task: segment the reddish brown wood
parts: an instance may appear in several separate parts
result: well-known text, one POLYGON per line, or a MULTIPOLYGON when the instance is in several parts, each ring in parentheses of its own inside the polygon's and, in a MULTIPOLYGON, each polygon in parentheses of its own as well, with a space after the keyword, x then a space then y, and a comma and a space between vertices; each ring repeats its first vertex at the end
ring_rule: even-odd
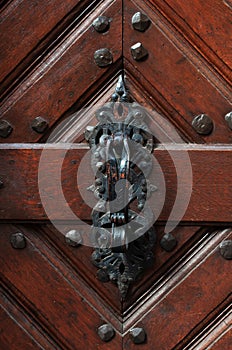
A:
MULTIPOLYGON (((185 176, 186 164, 184 156, 188 153, 192 167, 193 179, 193 190, 187 210, 181 221, 200 222, 231 222, 231 186, 230 175, 232 170, 231 151, 231 146, 209 146, 187 145, 167 145, 168 152, 162 145, 155 150, 154 154, 164 173, 166 184, 166 201, 159 220, 164 221, 168 219, 176 197, 177 186, 176 169, 184 169, 177 175, 184 194, 191 184, 189 178, 185 176)), ((82 220, 90 219, 91 208, 87 206, 79 191, 91 185, 94 178, 90 166, 90 159, 85 159, 85 173, 81 174, 77 189, 77 173, 79 164, 89 147, 82 145, 73 145, 71 151, 64 148, 56 149, 52 145, 47 151, 41 178, 40 186, 48 195, 46 202, 51 209, 49 213, 49 218, 59 220, 71 220, 75 219, 69 208, 82 220), (61 195, 57 187, 61 182, 65 200, 62 206, 61 195), (61 180, 59 174, 62 167, 62 175, 61 180), (47 201, 50 195, 51 200, 47 201)), ((19 220, 42 220, 47 219, 40 197, 38 187, 38 167, 43 145, 31 146, 22 145, 19 149, 17 145, 11 147, 7 146, 1 150, 0 160, 5 166, 1 173, 5 186, 0 190, 4 200, 1 204, 1 218, 19 220), (16 203, 24 204, 16 207, 16 203)), ((161 193, 159 189, 161 185, 156 179, 158 190, 154 195, 157 202, 157 206, 154 211, 159 207, 161 193)), ((96 203, 91 192, 87 192, 90 204, 96 203)), ((154 165, 154 174, 159 173, 154 165)))
POLYGON ((38 329, 38 325, 34 319, 22 310, 21 306, 16 304, 18 302, 13 301, 7 293, 6 291, 1 291, 1 303, 0 320, 1 328, 0 337, 1 349, 6 350, 10 349, 14 350, 19 349, 48 349, 55 348, 60 350, 61 348, 55 342, 48 338, 47 334, 42 331, 42 329, 38 329))
POLYGON ((232 340, 232 336, 231 331, 230 329, 224 336, 217 340, 218 341, 214 343, 211 347, 212 350, 214 350, 229 349, 231 346, 232 340))
MULTIPOLYGON (((231 55, 229 50, 231 27, 231 0, 197 0, 194 4, 181 0, 140 0, 75 1, 41 1, 13 0, 1 2, 1 51, 0 94, 3 99, 0 114, 11 123, 14 129, 9 138, 0 141, 12 143, 0 147, 0 179, 5 185, 0 190, 0 237, 1 281, 3 286, 1 347, 5 350, 38 348, 63 350, 128 349, 203 349, 207 346, 216 350, 229 348, 231 342, 227 309, 231 303, 230 261, 223 260, 218 247, 229 235, 232 220, 231 213, 232 133, 223 116, 231 110, 231 55), (63 235, 48 223, 38 189, 38 166, 44 144, 21 144, 27 142, 45 142, 55 126, 75 112, 56 140, 66 142, 80 130, 81 134, 71 142, 82 142, 85 123, 96 124, 94 103, 102 104, 109 100, 122 68, 125 72, 127 85, 134 99, 152 111, 149 125, 160 143, 154 153, 163 170, 167 190, 164 207, 158 221, 156 230, 158 238, 154 251, 156 259, 154 265, 132 287, 125 302, 120 301, 117 287, 111 283, 104 284, 98 281, 90 259, 92 248, 84 246, 73 248, 67 245, 63 235), (183 155, 188 150, 193 172, 193 191, 189 205, 181 223, 173 232, 178 241, 176 249, 169 253, 162 250, 159 243, 177 194, 177 174, 185 194, 191 183, 183 155), (199 136, 191 126, 192 118, 199 113, 207 113, 214 120, 214 130, 210 136, 199 136), (108 47, 114 55, 114 63, 107 68, 98 68, 93 60, 93 52, 101 47, 108 47), (136 32, 131 25, 131 16, 139 10, 147 14, 153 22, 145 33, 136 32), (149 51, 148 59, 141 63, 131 59, 130 46, 139 40, 149 51), (117 336, 109 343, 102 343, 97 334, 97 327, 106 322, 112 324, 117 336), (145 345, 134 346, 129 338, 129 329, 143 325, 148 337, 145 345), (102 34, 96 33, 91 24, 96 17, 104 14, 111 18, 110 30, 102 34), (10 244, 10 235, 18 230, 25 234, 27 245, 24 250, 14 250, 10 244), (39 115, 48 120, 50 126, 44 135, 36 134, 31 128, 31 121, 39 115), (88 108, 78 121, 76 112, 84 106, 88 108), (173 132, 173 125, 181 137, 174 135, 173 145, 169 145, 173 132), (189 142, 210 144, 208 146, 189 144, 189 142), (1 223, 10 220, 12 225, 1 223)), ((77 172, 88 148, 77 143, 67 152, 67 144, 63 144, 57 149, 51 149, 46 158, 41 180, 44 185, 43 191, 52 200, 53 212, 49 218, 70 220, 64 223, 67 230, 74 227, 84 231, 84 226, 74 222, 69 207, 82 219, 90 219, 90 209, 78 192, 92 183, 89 158, 84 160, 86 167, 81 176, 82 181, 77 182, 77 172), (62 206, 58 185, 60 181, 67 205, 62 206)), ((154 182, 158 189, 154 194, 156 201, 153 209, 158 208, 162 192, 157 167, 154 166, 154 182)), ((88 243, 87 236, 83 234, 84 243, 88 243)), ((89 193, 91 206, 94 197, 89 193)))
MULTIPOLYGON (((10 244, 10 236, 15 227, 5 226, 0 237, 1 243, 1 256, 2 276, 6 288, 13 292, 23 306, 35 315, 39 325, 47 330, 62 348, 69 349, 78 349, 79 345, 85 346, 91 350, 93 343, 96 349, 108 349, 108 344, 101 341, 97 333, 97 328, 107 321, 100 315, 96 311, 82 295, 81 291, 78 290, 70 277, 64 274, 60 268, 53 264, 51 260, 53 254, 45 245, 43 249, 38 249, 37 243, 35 245, 28 234, 27 237, 27 247, 22 250, 14 250, 10 244), (46 255, 40 251, 46 250, 46 255)), ((121 339, 117 334, 110 344, 111 349, 120 349, 121 339)), ((78 275, 74 278, 78 279, 78 275)))
POLYGON ((209 67, 218 72, 219 77, 224 79, 229 85, 231 82, 231 63, 229 58, 226 66, 226 59, 230 54, 229 44, 230 36, 230 31, 226 30, 231 26, 230 16, 231 17, 230 11, 231 5, 230 1, 225 0, 222 2, 217 0, 215 1, 197 2, 194 7, 194 11, 189 5, 179 1, 175 2, 158 0, 150 0, 146 1, 149 6, 152 4, 152 11, 157 12, 167 20, 167 25, 172 26, 175 31, 180 33, 195 51, 196 49, 206 61, 209 67), (214 33, 218 32, 219 29, 222 41, 215 46, 214 33), (195 7, 198 8, 195 16, 195 7), (188 15, 189 21, 185 20, 188 15), (225 31, 224 30, 223 26, 227 27, 225 31), (220 47, 220 54, 219 52, 218 47, 220 47))
POLYGON ((24 57, 28 55, 53 28, 71 11, 74 7, 80 3, 80 1, 71 0, 64 2, 57 0, 55 8, 53 1, 40 2, 31 3, 31 1, 25 0, 23 1, 13 1, 2 10, 0 19, 1 21, 0 30, 2 34, 0 47, 2 67, 0 77, 0 81, 16 67, 24 57))
POLYGON ((134 30, 131 25, 131 16, 140 9, 131 1, 125 1, 125 22, 124 31, 126 44, 124 48, 125 67, 128 71, 132 71, 138 81, 141 81, 140 74, 167 100, 170 105, 182 115, 182 118, 188 122, 190 128, 192 128, 191 123, 194 117, 202 113, 208 114, 214 122, 215 126, 212 134, 202 138, 207 142, 214 142, 231 143, 231 132, 224 120, 225 114, 231 110, 231 91, 228 98, 224 97, 224 93, 220 92, 220 82, 216 83, 211 71, 207 69, 197 56, 193 56, 186 47, 182 37, 177 37, 162 21, 162 20, 146 6, 145 11, 152 21, 152 25, 148 29, 145 34, 134 30), (132 57, 129 47, 138 42, 142 42, 143 46, 148 50, 149 54, 148 58, 144 61, 135 61, 132 57))
MULTIPOLYGON (((194 11, 189 2, 185 2, 181 0, 166 0, 166 2, 187 24, 217 55, 230 67, 232 58, 231 53, 230 46, 232 26, 232 19, 231 6, 228 2, 219 0, 209 0, 205 1, 201 0, 197 1, 194 5, 194 11)), ((150 2, 156 3, 156 1, 152 1, 150 2)))
MULTIPOLYGON (((165 297, 157 301, 153 307, 149 307, 143 306, 143 313, 137 321, 136 325, 144 327, 147 334, 147 344, 143 346, 146 349, 150 349, 150 345, 161 350, 167 350, 172 348, 182 339, 188 334, 189 330, 202 321, 208 314, 213 309, 219 305, 221 301, 225 299, 231 291, 232 285, 228 280, 230 268, 230 261, 224 259, 220 256, 218 246, 211 251, 212 248, 209 249, 204 261, 194 267, 192 271, 172 289, 165 297)), ((126 335, 124 342, 124 349, 136 349, 136 347, 126 335)), ((206 245, 204 249, 208 250, 206 245)), ((209 246, 212 244, 209 241, 209 246)), ((153 301, 151 296, 150 301, 153 301)))
POLYGON ((146 293, 153 288, 155 283, 166 274, 169 269, 173 266, 182 258, 184 254, 190 250, 195 243, 201 239, 205 232, 205 230, 200 230, 198 226, 177 227, 172 233, 178 242, 176 248, 171 252, 167 252, 160 247, 160 241, 164 234, 164 226, 155 226, 156 234, 156 243, 155 247, 154 252, 155 261, 151 269, 150 269, 141 277, 139 281, 132 285, 129 291, 128 297, 123 303, 124 318, 130 313, 130 312, 138 307, 138 301, 141 297, 145 298, 146 293))
POLYGON ((24 330, 18 326, 16 322, 11 318, 9 316, 5 310, 1 309, 0 313, 0 317, 1 329, 2 329, 0 337, 1 345, 2 349, 10 349, 15 350, 17 349, 24 350, 41 349, 41 347, 34 341, 28 337, 28 336, 24 330), (9 338, 9 334, 14 334, 14 336, 9 338))
MULTIPOLYGON (((31 129, 31 124, 35 117, 40 116, 46 119, 51 127, 57 119, 78 100, 85 91, 90 89, 91 85, 103 76, 107 76, 107 70, 111 74, 118 69, 117 61, 120 59, 122 53, 121 12, 121 5, 119 1, 113 2, 109 1, 108 3, 103 3, 99 9, 88 17, 81 25, 76 27, 66 35, 65 40, 60 43, 57 48, 44 59, 36 68, 17 88, 11 95, 6 98, 1 108, 1 118, 5 119, 10 122, 14 130, 8 138, 7 142, 35 142, 42 136, 31 129), (93 56, 95 51, 101 47, 107 47, 112 52, 114 64, 104 68, 100 68, 95 64, 93 56), (99 14, 103 14, 113 19, 111 23, 110 30, 104 35, 98 33, 93 29, 92 22, 99 14)), ((1 138, 0 143, 5 141, 1 138)), ((94 88, 99 90, 99 86, 94 88)))

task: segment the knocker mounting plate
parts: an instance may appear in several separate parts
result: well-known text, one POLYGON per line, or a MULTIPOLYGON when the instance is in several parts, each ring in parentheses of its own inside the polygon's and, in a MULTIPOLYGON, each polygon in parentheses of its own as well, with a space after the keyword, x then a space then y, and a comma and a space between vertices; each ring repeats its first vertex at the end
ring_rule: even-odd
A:
POLYGON ((95 183, 89 188, 94 194, 98 201, 92 212, 93 225, 92 229, 93 245, 95 249, 92 255, 92 261, 99 269, 97 273, 99 279, 103 282, 111 281, 117 284, 122 298, 126 297, 130 284, 137 279, 146 268, 152 265, 154 258, 152 250, 155 243, 155 233, 152 225, 153 215, 151 208, 146 206, 146 202, 156 188, 149 181, 148 177, 152 169, 152 153, 154 145, 153 138, 146 123, 146 112, 138 103, 129 103, 129 96, 122 77, 120 76, 116 89, 110 102, 97 110, 96 115, 99 123, 94 127, 87 127, 85 136, 91 148, 91 163, 95 176, 95 183))

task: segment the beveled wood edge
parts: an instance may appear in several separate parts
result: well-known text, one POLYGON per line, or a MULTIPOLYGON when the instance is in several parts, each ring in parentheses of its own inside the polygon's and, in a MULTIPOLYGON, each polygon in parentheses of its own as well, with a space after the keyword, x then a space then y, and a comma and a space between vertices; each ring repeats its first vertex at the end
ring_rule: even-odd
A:
POLYGON ((171 273, 161 279, 140 298, 140 301, 134 309, 132 305, 131 313, 128 314, 127 317, 123 317, 123 337, 128 333, 132 326, 136 326, 141 320, 145 318, 148 313, 152 312, 152 309, 159 303, 178 285, 188 276, 211 255, 218 249, 220 242, 228 237, 232 235, 232 225, 231 227, 223 230, 218 230, 208 236, 203 237, 201 241, 196 243, 182 258, 179 262, 177 262, 173 268, 171 273))
MULTIPOLYGON (((59 142, 57 143, 47 143, 43 144, 33 143, 6 143, 0 144, 0 149, 7 149, 11 150, 12 149, 17 150, 30 149, 34 150, 35 149, 41 150, 48 149, 61 150, 72 149, 79 150, 77 149, 84 150, 89 150, 89 147, 87 143, 67 143, 59 142)), ((169 151, 170 150, 180 151, 232 151, 232 144, 205 144, 187 143, 180 143, 172 144, 174 143, 159 144, 155 147, 154 152, 161 150, 165 150, 169 151)))
POLYGON ((161 32, 165 34, 169 39, 174 42, 177 47, 184 53, 196 68, 200 70, 203 75, 207 77, 213 86, 217 88, 223 95, 229 99, 231 98, 231 91, 228 83, 231 84, 230 73, 230 69, 223 60, 216 55, 213 49, 209 48, 206 44, 183 20, 175 11, 175 16, 178 20, 176 24, 170 12, 173 11, 165 1, 162 2, 162 9, 159 3, 155 6, 148 0, 142 2, 137 0, 133 0, 133 3, 139 8, 140 8, 152 18, 154 18, 154 22, 161 32), (212 66, 213 61, 213 67, 216 67, 216 71, 212 66))

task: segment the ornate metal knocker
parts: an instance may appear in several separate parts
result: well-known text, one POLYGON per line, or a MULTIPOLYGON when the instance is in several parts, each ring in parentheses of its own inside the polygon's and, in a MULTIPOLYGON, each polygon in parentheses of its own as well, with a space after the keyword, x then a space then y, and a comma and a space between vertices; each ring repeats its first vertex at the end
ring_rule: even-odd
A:
POLYGON ((146 179, 151 171, 152 165, 153 138, 145 122, 146 112, 138 103, 129 103, 129 98, 122 77, 120 77, 115 92, 112 96, 112 100, 96 111, 96 116, 99 123, 94 127, 87 127, 85 136, 91 148, 92 154, 91 163, 95 176, 95 184, 88 189, 93 191, 98 201, 92 212, 93 225, 92 230, 95 249, 92 255, 92 261, 98 268, 98 278, 103 282, 111 281, 117 284, 122 298, 125 298, 130 284, 138 278, 142 271, 153 263, 153 255, 152 251, 155 241, 155 233, 152 224, 153 215, 151 209, 145 206, 146 200, 156 188, 146 179), (137 203, 137 209, 134 208, 137 203))

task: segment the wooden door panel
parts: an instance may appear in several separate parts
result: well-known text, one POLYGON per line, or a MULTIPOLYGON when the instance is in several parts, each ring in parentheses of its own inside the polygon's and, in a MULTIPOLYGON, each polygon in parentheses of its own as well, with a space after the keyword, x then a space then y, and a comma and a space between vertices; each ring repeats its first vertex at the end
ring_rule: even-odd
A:
MULTIPOLYGON (((49 220, 75 220, 75 215, 83 220, 90 220, 91 208, 87 206, 78 189, 76 176, 80 162, 86 153, 87 149, 86 145, 73 145, 71 149, 50 146, 46 151, 46 158, 40 176, 40 183, 38 183, 38 172, 41 153, 44 148, 43 145, 26 146, 22 144, 20 148, 7 145, 2 147, 0 154, 2 164, 5 164, 5 168, 1 175, 2 180, 6 185, 0 190, 5 199, 1 204, 1 218, 9 220, 45 220, 49 214, 49 220), (16 202, 22 202, 23 206, 14 207, 16 202), (45 194, 43 198, 43 206, 40 197, 40 192, 45 194), (47 213, 43 210, 46 203, 47 213), (65 198, 61 200, 61 193, 65 198)), ((191 161, 193 176, 192 193, 187 210, 182 220, 188 222, 231 222, 231 184, 229 180, 232 166, 230 146, 191 146, 175 145, 155 148, 154 155, 165 172, 166 188, 168 198, 159 217, 160 221, 166 221, 170 214, 175 200, 177 187, 176 168, 184 169, 186 162, 185 155, 187 150, 191 161), (224 209, 223 217, 218 209, 218 201, 224 209), (172 166, 174 160, 176 167, 172 166)), ((85 167, 86 172, 82 183, 78 183, 79 189, 88 187, 94 181, 89 161, 86 158, 85 167)), ((181 171, 178 175, 184 193, 188 190, 189 186, 185 173, 181 171)), ((154 210, 159 209, 162 202, 161 184, 156 179, 157 190, 156 194, 157 206, 154 210)), ((88 200, 98 203, 90 191, 88 200)))
POLYGON ((205 113, 209 115, 214 122, 214 131, 209 135, 202 137, 204 142, 212 142, 231 143, 231 131, 228 127, 224 119, 225 114, 231 110, 231 91, 229 99, 224 96, 224 92, 220 90, 221 83, 214 77, 212 73, 199 58, 196 51, 192 53, 186 46, 183 38, 167 27, 161 18, 153 12, 146 6, 141 6, 143 10, 153 22, 144 34, 131 28, 131 19, 133 14, 139 11, 140 7, 140 3, 136 4, 127 0, 125 3, 125 27, 124 25, 126 47, 124 48, 125 68, 130 71, 132 66, 137 68, 133 72, 136 76, 138 81, 140 81, 140 74, 151 83, 154 88, 159 91, 172 107, 180 113, 182 117, 189 123, 189 128, 194 117, 200 114, 205 113), (143 46, 148 50, 148 57, 145 61, 141 62, 134 61, 129 48, 137 42, 142 42, 143 46))
POLYGON ((5 350, 14 350, 18 349, 22 350, 35 349, 50 349, 55 348, 59 350, 61 349, 57 344, 50 339, 48 339, 46 332, 39 328, 35 320, 31 317, 25 312, 23 312, 22 307, 13 300, 11 298, 5 290, 1 292, 1 309, 0 313, 1 335, 1 348, 5 350))
MULTIPOLYGON (((218 245, 222 239, 231 238, 231 230, 226 230, 221 232, 217 232, 190 257, 188 263, 184 264, 180 276, 176 275, 174 285, 164 296, 160 291, 149 297, 135 315, 131 316, 134 325, 142 327, 147 330, 147 337, 149 340, 144 348, 150 349, 151 343, 153 347, 162 350, 177 348, 182 349, 182 347, 177 346, 190 332, 202 322, 202 329, 205 326, 204 321, 209 314, 218 307, 220 311, 220 303, 227 299, 227 305, 230 305, 231 301, 229 294, 231 293, 232 283, 228 279, 230 269, 230 261, 223 259, 219 253, 218 245)), ((124 349, 136 349, 132 342, 125 337, 124 349)), ((132 325, 130 320, 124 322, 124 333, 132 325)), ((167 284, 163 286, 166 289, 167 284)))
MULTIPOLYGON (((49 41, 46 37, 55 28, 60 21, 64 22, 67 27, 67 17, 71 17, 70 12, 72 13, 72 17, 77 16, 76 7, 80 12, 81 8, 83 11, 83 6, 80 6, 81 1, 70 0, 65 2, 57 1, 55 8, 53 1, 41 2, 33 2, 26 0, 22 1, 12 1, 4 6, 1 12, 1 21, 0 30, 2 34, 2 38, 0 47, 2 67, 1 71, 0 80, 1 81, 17 67, 25 60, 28 55, 32 56, 35 61, 37 59, 36 55, 46 50, 46 46, 49 46, 59 34, 58 32, 50 36, 49 41), (38 52, 38 46, 40 46, 40 50, 38 52), (40 45, 42 41, 44 45, 40 45)), ((87 6, 90 1, 84 1, 84 6, 87 6)))
MULTIPOLYGON (((118 69, 118 67, 122 52, 122 24, 121 4, 117 1, 108 1, 101 6, 95 12, 88 14, 87 20, 76 24, 76 27, 67 32, 63 40, 53 49, 49 52, 43 60, 16 88, 12 93, 5 98, 1 107, 1 117, 9 122, 13 129, 12 133, 8 137, 7 142, 37 142, 42 136, 31 128, 32 121, 39 116, 43 117, 48 123, 50 127, 81 97, 86 90, 90 89, 92 84, 98 80, 103 76, 107 76, 107 70, 113 71, 118 69), (104 68, 98 67, 94 61, 94 53, 97 49, 107 47, 109 47, 113 56, 114 65, 104 68), (110 31, 101 36, 101 43, 99 47, 99 34, 92 28, 92 22, 100 13, 113 19, 110 25, 110 31)), ((0 142, 5 142, 2 137, 0 142)))
POLYGON ((231 60, 230 45, 229 43, 231 39, 231 0, 218 0, 214 2, 209 0, 205 1, 196 1, 193 6, 180 0, 180 1, 147 0, 146 3, 151 7, 154 12, 159 14, 165 20, 167 24, 172 26, 191 46, 199 52, 202 57, 204 57, 208 64, 208 68, 211 68, 212 72, 217 72, 219 78, 224 86, 228 83, 231 84, 231 60), (217 44, 214 38, 215 33, 217 36, 217 44))
POLYGON ((173 1, 167 0, 166 2, 187 24, 205 43, 209 47, 213 50, 216 55, 230 68, 232 56, 231 55, 231 46, 232 14, 230 1, 217 0, 213 2, 213 7, 210 0, 205 1, 201 0, 194 2, 193 6, 188 2, 184 2, 180 0, 173 1))
MULTIPOLYGON (((59 259, 54 259, 54 253, 37 238, 30 235, 30 231, 24 230, 27 241, 27 247, 23 250, 13 250, 10 243, 10 237, 12 230, 17 233, 17 228, 10 226, 4 226, 0 235, 1 242, 4 246, 1 253, 1 265, 3 266, 4 284, 6 289, 8 289, 21 304, 34 315, 36 315, 36 320, 40 327, 46 330, 52 339, 55 339, 58 344, 66 349, 72 349, 79 348, 80 339, 84 339, 90 350, 93 343, 97 349, 108 349, 108 345, 101 342, 97 334, 97 328, 103 324, 105 319, 108 315, 107 311, 101 314, 91 305, 90 301, 83 298, 82 292, 77 283, 73 282, 72 277, 69 272, 62 269, 62 261, 59 267, 59 259)), ((117 335, 111 343, 112 349, 120 349, 121 338, 117 335)))
POLYGON ((231 130, 224 116, 231 111, 231 59, 229 48, 231 17, 231 2, 216 0, 196 1, 194 5, 184 1, 139 0, 75 1, 22 1, 4 1, 1 12, 2 52, 1 119, 7 120, 14 129, 7 138, 0 138, 0 221, 2 308, 1 321, 3 350, 40 348, 64 350, 95 349, 162 349, 166 350, 203 349, 227 349, 231 341, 231 283, 229 279, 230 261, 223 258, 219 247, 221 242, 232 238, 231 130), (95 114, 98 107, 109 101, 122 73, 131 98, 149 110, 147 123, 155 138, 154 158, 162 169, 166 187, 165 202, 162 211, 158 213, 164 191, 158 165, 154 165, 155 205, 157 242, 154 248, 155 262, 130 288, 126 300, 121 300, 116 283, 101 283, 97 277, 97 269, 91 262, 92 249, 86 231, 91 226, 91 210, 95 200, 89 191, 90 208, 82 197, 81 190, 92 184, 93 178, 83 133, 87 124, 94 125, 98 122, 95 114), (178 225, 172 233, 178 243, 172 251, 165 251, 160 244, 180 186, 184 195, 192 185, 192 193, 187 209, 178 225), (203 113, 208 114, 215 124, 210 135, 199 135, 192 126, 193 117, 203 113), (77 247, 69 246, 64 236, 49 220, 54 220, 63 226, 65 233, 74 228, 81 232, 83 244, 77 247), (152 23, 144 33, 133 29, 131 18, 138 10, 148 15, 152 23), (98 67, 94 60, 94 52, 101 48, 108 48, 113 56, 112 64, 104 68, 98 67), (148 51, 148 58, 136 62, 131 56, 131 46, 139 41, 148 51), (110 29, 99 34, 92 26, 93 19, 105 14, 110 20, 110 29), (97 328, 105 323, 110 324, 116 333, 109 343, 101 341, 97 328), (135 327, 143 327, 146 334, 146 342, 140 346, 133 344, 129 331, 135 327), (26 240, 25 249, 14 249, 10 243, 11 234, 22 231, 26 240), (32 129, 31 123, 39 115, 49 123, 46 132, 39 134, 32 129), (194 180, 189 175, 185 157, 188 153, 194 180), (46 149, 44 168, 39 172, 41 157, 46 149), (81 180, 76 178, 83 161, 85 165, 81 180), (84 221, 78 224, 76 216, 84 221))

